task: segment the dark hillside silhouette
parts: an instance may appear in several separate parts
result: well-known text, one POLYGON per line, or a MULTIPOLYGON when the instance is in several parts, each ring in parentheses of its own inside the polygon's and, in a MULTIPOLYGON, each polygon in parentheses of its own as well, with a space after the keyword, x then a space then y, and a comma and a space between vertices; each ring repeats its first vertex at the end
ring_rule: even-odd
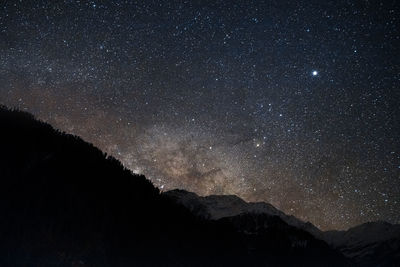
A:
POLYGON ((231 222, 221 220, 217 222, 206 221, 192 215, 188 210, 165 197, 143 176, 131 174, 119 161, 79 138, 53 129, 50 125, 36 120, 29 114, 0 107, 0 266, 202 266, 269 266, 273 265, 320 266, 344 266, 348 261, 324 242, 316 239, 304 231, 291 227, 278 218, 273 219, 271 230, 256 236, 248 236, 235 230, 231 222))

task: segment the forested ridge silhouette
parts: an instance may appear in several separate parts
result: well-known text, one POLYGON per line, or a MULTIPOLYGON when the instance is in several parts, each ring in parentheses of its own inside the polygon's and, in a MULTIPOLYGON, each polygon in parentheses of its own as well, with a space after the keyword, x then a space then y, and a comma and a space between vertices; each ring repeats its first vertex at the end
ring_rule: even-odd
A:
POLYGON ((227 220, 207 221, 194 216, 185 208, 166 197, 143 176, 134 174, 113 157, 106 154, 80 138, 54 129, 50 125, 35 119, 31 114, 0 106, 0 266, 276 266, 294 265, 299 266, 342 266, 348 264, 347 259, 323 242, 314 238, 307 232, 291 227, 277 217, 272 219, 270 229, 257 236, 237 232, 227 220))

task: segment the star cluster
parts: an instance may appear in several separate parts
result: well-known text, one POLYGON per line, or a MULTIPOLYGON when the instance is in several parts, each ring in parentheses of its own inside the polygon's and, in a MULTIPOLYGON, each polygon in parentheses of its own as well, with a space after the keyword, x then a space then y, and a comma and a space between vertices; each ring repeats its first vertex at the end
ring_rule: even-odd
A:
POLYGON ((132 171, 145 174, 162 190, 182 188, 201 194, 235 194, 249 201, 266 201, 288 213, 309 221, 324 229, 344 229, 366 221, 383 220, 400 224, 400 113, 399 10, 394 1, 245 1, 22 1, 4 1, 0 7, 0 104, 29 111, 58 128, 81 136, 122 161, 132 171))

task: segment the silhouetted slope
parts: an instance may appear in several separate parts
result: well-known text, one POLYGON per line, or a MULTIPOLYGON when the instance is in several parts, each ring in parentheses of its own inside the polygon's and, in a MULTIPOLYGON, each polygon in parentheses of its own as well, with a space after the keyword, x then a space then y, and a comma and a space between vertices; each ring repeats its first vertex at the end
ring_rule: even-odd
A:
POLYGON ((290 236, 293 230, 287 229, 279 221, 277 231, 268 232, 251 239, 236 231, 231 223, 223 221, 209 222, 196 218, 188 210, 159 194, 158 190, 143 176, 134 175, 115 159, 107 156, 95 147, 74 136, 65 134, 55 130, 47 124, 37 121, 29 114, 0 108, 0 266, 70 266, 74 264, 89 266, 231 266, 288 265, 307 266, 330 265, 334 266, 346 264, 346 259, 322 243, 318 243, 317 247, 297 247, 289 242, 279 242, 283 236, 290 236))

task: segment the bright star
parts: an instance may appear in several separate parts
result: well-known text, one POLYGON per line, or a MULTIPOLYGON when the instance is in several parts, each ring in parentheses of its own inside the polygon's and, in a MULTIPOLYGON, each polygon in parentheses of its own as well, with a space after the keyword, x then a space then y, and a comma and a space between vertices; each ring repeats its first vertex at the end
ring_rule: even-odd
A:
POLYGON ((317 76, 318 75, 318 71, 314 70, 312 73, 313 76, 317 76))

